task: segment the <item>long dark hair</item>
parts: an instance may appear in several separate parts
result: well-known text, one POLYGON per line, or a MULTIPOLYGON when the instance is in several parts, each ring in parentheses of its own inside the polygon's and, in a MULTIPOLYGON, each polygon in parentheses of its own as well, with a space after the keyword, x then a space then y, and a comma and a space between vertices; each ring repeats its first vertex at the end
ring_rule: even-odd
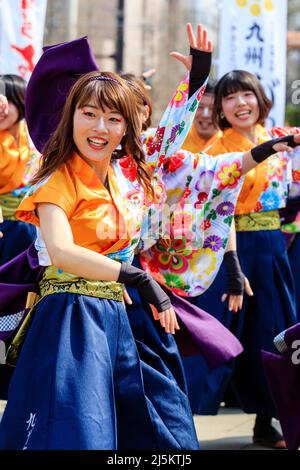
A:
POLYGON ((15 105, 18 111, 18 118, 16 122, 20 121, 24 118, 25 112, 25 95, 27 83, 23 78, 17 75, 13 74, 6 74, 4 75, 0 75, 0 92, 5 94, 7 100, 15 105))
POLYGON ((72 88, 64 106, 62 116, 57 128, 50 138, 45 146, 41 160, 41 166, 31 183, 35 184, 51 175, 59 166, 67 161, 76 149, 73 137, 73 117, 76 107, 80 108, 85 104, 94 96, 100 108, 105 106, 118 111, 125 119, 127 126, 127 131, 121 142, 121 149, 113 151, 113 158, 119 158, 126 155, 132 155, 137 165, 137 178, 139 182, 144 188, 147 195, 153 196, 153 189, 151 183, 151 179, 148 173, 140 137, 140 125, 141 105, 131 87, 118 74, 109 72, 92 72, 82 75, 72 88))
POLYGON ((232 93, 235 93, 239 91, 252 91, 256 96, 259 108, 259 116, 258 123, 264 125, 266 119, 272 106, 272 103, 267 96, 258 78, 252 73, 242 70, 233 70, 222 77, 217 83, 215 89, 215 99, 213 113, 213 123, 222 130, 232 127, 225 117, 222 117, 222 99, 232 93))

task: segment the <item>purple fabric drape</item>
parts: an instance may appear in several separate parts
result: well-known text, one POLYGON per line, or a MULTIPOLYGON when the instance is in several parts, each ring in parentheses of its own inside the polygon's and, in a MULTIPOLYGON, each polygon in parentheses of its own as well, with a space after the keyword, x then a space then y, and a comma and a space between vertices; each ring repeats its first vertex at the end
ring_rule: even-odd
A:
POLYGON ((176 333, 176 340, 181 353, 184 356, 198 355, 201 354, 205 359, 209 368, 215 368, 225 363, 239 354, 243 351, 243 347, 239 341, 227 328, 211 315, 183 298, 178 296, 171 291, 167 291, 180 322, 181 329, 176 333))
POLYGON ((20 322, 15 330, 14 328, 14 320, 15 314, 23 312, 23 319, 26 313, 25 308, 28 292, 38 292, 38 284, 44 268, 38 265, 37 253, 33 243, 28 249, 2 266, 0 268, 0 340, 6 341, 12 338, 21 324, 21 318, 19 318, 20 322))

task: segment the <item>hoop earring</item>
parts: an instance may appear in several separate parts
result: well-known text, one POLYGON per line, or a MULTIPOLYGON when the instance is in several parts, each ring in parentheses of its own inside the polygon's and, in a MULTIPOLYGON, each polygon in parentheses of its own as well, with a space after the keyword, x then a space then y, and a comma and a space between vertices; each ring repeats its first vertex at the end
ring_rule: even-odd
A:
POLYGON ((223 119, 225 118, 225 115, 223 111, 221 111, 220 114, 220 118, 223 119))

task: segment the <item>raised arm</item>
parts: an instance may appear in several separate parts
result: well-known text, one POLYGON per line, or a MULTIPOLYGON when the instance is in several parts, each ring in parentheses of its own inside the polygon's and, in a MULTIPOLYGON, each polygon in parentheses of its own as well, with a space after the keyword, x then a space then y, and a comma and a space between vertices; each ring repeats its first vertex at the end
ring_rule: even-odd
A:
POLYGON ((205 84, 210 72, 211 64, 211 54, 213 50, 213 46, 212 41, 208 39, 207 30, 200 24, 197 25, 196 38, 191 24, 187 22, 187 34, 190 47, 190 51, 189 55, 185 56, 178 52, 171 52, 170 55, 183 64, 190 73, 189 97, 191 97, 201 86, 205 84))
POLYGON ((156 165, 161 155, 168 157, 180 149, 183 142, 189 130, 199 103, 204 92, 207 79, 209 74, 211 61, 212 43, 207 38, 207 31, 199 24, 197 28, 197 34, 195 38, 192 26, 189 22, 187 25, 187 33, 189 46, 193 49, 193 54, 189 54, 185 56, 177 52, 172 52, 171 55, 177 60, 184 64, 188 71, 190 72, 194 62, 192 87, 190 83, 190 73, 186 75, 177 88, 168 106, 161 119, 158 127, 154 136, 146 140, 145 145, 145 150, 147 157, 147 162, 156 165))

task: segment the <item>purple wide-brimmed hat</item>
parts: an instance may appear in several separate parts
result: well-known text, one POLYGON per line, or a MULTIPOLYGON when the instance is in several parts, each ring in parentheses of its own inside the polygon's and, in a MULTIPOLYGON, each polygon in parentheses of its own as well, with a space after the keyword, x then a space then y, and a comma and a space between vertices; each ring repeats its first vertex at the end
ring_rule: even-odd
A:
POLYGON ((95 58, 88 42, 87 36, 78 39, 63 43, 51 46, 47 46, 43 48, 44 53, 37 63, 33 71, 27 87, 25 102, 25 116, 30 136, 36 148, 41 152, 49 138, 56 128, 59 122, 64 104, 72 86, 82 74, 99 70, 95 58))

